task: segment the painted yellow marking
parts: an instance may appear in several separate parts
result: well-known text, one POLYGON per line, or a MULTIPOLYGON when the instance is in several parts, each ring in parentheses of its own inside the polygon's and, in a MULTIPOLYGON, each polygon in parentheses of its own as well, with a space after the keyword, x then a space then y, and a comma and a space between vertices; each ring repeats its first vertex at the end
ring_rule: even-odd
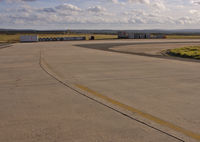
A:
POLYGON ((192 138, 200 141, 200 134, 195 133, 191 131, 185 129, 172 123, 168 122, 157 117, 147 113, 141 111, 128 105, 122 103, 118 101, 114 100, 113 99, 103 95, 88 88, 84 86, 77 84, 75 84, 75 86, 82 90, 83 90, 91 94, 108 102, 119 107, 129 111, 137 114, 144 118, 152 121, 160 125, 164 126, 181 133, 192 138))
MULTIPOLYGON (((141 111, 137 109, 122 103, 113 99, 103 95, 88 88, 84 86, 77 84, 73 84, 80 89, 81 89, 91 94, 108 102, 119 107, 129 111, 137 114, 144 118, 145 118, 163 126, 170 128, 178 132, 185 134, 185 135, 197 140, 200 141, 200 134, 195 133, 191 131, 185 129, 172 123, 166 121, 152 115, 141 111)), ((64 83, 64 81, 58 76, 56 72, 53 72, 51 67, 45 62, 43 52, 42 50, 41 53, 40 58, 41 56, 40 62, 43 67, 44 65, 44 68, 49 69, 51 70, 51 74, 53 74, 59 80, 64 83)))
POLYGON ((56 71, 48 64, 44 58, 44 51, 42 50, 40 50, 40 63, 46 70, 47 72, 49 69, 50 72, 49 73, 54 76, 59 80, 63 82, 65 82, 61 79, 64 78, 61 74, 56 71))

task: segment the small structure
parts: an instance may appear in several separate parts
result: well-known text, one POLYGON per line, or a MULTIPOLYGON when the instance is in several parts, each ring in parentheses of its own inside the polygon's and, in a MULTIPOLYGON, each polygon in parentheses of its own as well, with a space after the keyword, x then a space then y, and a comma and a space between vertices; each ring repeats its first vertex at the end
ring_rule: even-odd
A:
POLYGON ((95 40, 95 38, 96 37, 92 36, 91 35, 90 40, 95 40))
POLYGON ((121 39, 128 39, 128 33, 124 31, 120 31, 119 33, 118 31, 118 38, 121 39))
POLYGON ((137 33, 129 32, 122 31, 118 32, 118 38, 121 39, 150 39, 151 37, 152 36, 148 33, 137 33))
POLYGON ((20 42, 37 42, 38 40, 38 36, 36 35, 21 35, 20 38, 20 42))

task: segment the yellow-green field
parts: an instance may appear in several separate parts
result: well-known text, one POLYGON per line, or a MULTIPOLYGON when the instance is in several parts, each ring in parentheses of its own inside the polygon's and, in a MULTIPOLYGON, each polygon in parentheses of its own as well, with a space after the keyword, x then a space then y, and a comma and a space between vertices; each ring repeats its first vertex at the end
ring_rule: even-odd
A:
POLYGON ((200 39, 200 35, 167 35, 166 38, 169 39, 200 39))
POLYGON ((168 53, 168 54, 181 57, 189 58, 200 59, 200 46, 190 46, 188 47, 178 48, 169 50, 168 53))
MULTIPOLYGON (((48 38, 59 37, 80 37, 85 36, 87 41, 88 40, 90 40, 88 39, 92 36, 94 36, 96 40, 107 39, 117 39, 118 37, 117 35, 113 35, 97 34, 59 34, 61 35, 57 34, 39 34, 39 36, 38 34, 39 38, 45 38, 50 37, 48 38)), ((3 42, 19 42, 20 36, 20 34, 10 35, 4 34, 0 34, 0 43, 3 42)))
POLYGON ((10 43, 15 42, 19 42, 20 35, 16 34, 17 35, 10 35, 4 34, 0 34, 0 43, 3 42, 10 42, 8 43, 12 42, 10 43))

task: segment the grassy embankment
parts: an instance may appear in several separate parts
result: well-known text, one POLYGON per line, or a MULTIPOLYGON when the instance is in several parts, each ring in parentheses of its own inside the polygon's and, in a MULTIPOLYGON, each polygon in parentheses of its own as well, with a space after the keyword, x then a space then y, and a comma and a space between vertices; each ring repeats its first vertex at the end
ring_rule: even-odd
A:
MULTIPOLYGON (((118 36, 117 35, 113 35, 97 34, 39 34, 39 36, 38 34, 39 38, 45 38, 50 37, 48 38, 61 37, 80 37, 85 36, 87 41, 88 40, 90 40, 88 39, 92 36, 94 36, 96 40, 107 39, 117 39, 118 36)), ((11 43, 15 42, 19 42, 20 36, 20 34, 10 35, 4 34, 0 34, 0 43, 6 42, 11 43)))
POLYGON ((187 47, 179 48, 168 50, 168 54, 174 56, 182 57, 187 58, 200 59, 200 46, 191 46, 187 47))

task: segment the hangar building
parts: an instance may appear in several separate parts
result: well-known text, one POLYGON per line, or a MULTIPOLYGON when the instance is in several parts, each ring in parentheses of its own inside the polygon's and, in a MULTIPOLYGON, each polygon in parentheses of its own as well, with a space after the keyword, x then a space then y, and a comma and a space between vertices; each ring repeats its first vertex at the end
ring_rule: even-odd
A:
POLYGON ((118 32, 118 38, 121 39, 150 39, 151 38, 151 34, 149 33, 137 33, 129 32, 122 31, 118 32))

